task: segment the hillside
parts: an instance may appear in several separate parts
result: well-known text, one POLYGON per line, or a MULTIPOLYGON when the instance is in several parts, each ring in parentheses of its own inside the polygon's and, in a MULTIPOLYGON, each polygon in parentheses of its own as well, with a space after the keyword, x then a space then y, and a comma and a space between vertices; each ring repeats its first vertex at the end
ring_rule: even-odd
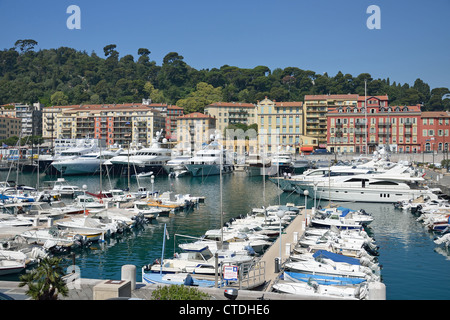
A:
POLYGON ((411 105, 423 103, 423 111, 450 110, 450 99, 442 99, 443 95, 450 93, 449 88, 432 88, 419 78, 415 80, 414 85, 396 83, 390 79, 374 79, 367 72, 356 76, 339 72, 333 76, 295 67, 279 68, 272 70, 265 66, 258 66, 252 69, 245 69, 234 66, 224 65, 218 68, 197 70, 189 66, 180 53, 170 52, 164 58, 161 65, 151 59, 151 51, 145 48, 139 49, 137 62, 130 53, 121 57, 114 44, 105 46, 102 58, 94 52, 90 54, 66 47, 35 51, 36 40, 17 40, 15 47, 0 51, 0 105, 12 102, 32 103, 38 101, 47 106, 71 104, 140 102, 144 98, 150 98, 155 102, 164 102, 184 107, 186 112, 201 111, 204 105, 218 101, 235 101, 253 103, 267 96, 278 101, 302 101, 305 94, 342 94, 353 93, 364 95, 364 80, 367 80, 367 95, 389 95, 391 105, 411 105))

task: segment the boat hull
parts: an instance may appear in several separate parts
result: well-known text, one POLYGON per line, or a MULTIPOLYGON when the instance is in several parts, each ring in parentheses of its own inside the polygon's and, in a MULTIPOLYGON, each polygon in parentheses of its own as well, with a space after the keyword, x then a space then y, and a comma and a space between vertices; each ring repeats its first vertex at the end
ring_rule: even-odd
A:
POLYGON ((1 262, 0 260, 0 276, 12 274, 16 274, 22 272, 26 267, 25 263, 13 261, 6 260, 2 260, 1 262))
MULTIPOLYGON (((316 198, 321 199, 335 201, 365 202, 380 203, 391 203, 402 202, 400 201, 415 199, 421 196, 436 196, 428 190, 416 189, 406 189, 370 188, 345 188, 342 186, 329 188, 322 188, 319 186, 316 192, 316 198)), ((314 195, 314 187, 309 185, 304 187, 304 189, 308 190, 310 195, 314 195)))
MULTIPOLYGON (((219 175, 220 173, 220 165, 218 164, 210 164, 212 165, 204 164, 187 164, 185 165, 187 169, 188 170, 189 170, 194 177, 198 176, 219 175)), ((233 172, 234 168, 232 165, 223 164, 223 168, 222 173, 229 173, 233 172)))
POLYGON ((99 173, 100 169, 100 162, 87 162, 75 161, 67 162, 61 161, 63 162, 53 162, 52 165, 58 172, 64 175, 77 175, 92 174, 99 173))

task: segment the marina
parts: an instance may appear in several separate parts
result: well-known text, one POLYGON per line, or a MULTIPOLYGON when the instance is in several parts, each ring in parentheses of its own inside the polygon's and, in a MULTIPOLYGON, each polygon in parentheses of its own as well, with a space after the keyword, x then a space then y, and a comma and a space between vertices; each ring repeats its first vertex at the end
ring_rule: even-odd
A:
MULTIPOLYGON (((297 299, 303 296, 297 292, 304 289, 305 284, 287 284, 289 277, 279 277, 284 274, 292 276, 292 272, 305 273, 287 269, 300 259, 310 259, 314 252, 307 248, 312 237, 306 230, 315 231, 312 224, 313 218, 320 209, 329 205, 330 200, 312 196, 314 190, 307 196, 294 191, 283 191, 266 177, 249 174, 244 168, 224 175, 199 176, 195 177, 188 175, 177 178, 165 175, 144 179, 129 180, 125 177, 111 177, 95 175, 79 176, 63 176, 69 186, 78 186, 82 193, 102 195, 99 190, 125 190, 130 186, 130 192, 120 195, 124 201, 102 198, 104 207, 117 214, 126 210, 132 218, 138 211, 131 211, 137 208, 125 199, 130 195, 137 201, 135 189, 144 188, 155 198, 147 202, 155 214, 147 213, 150 220, 116 236, 106 235, 117 231, 99 231, 100 221, 92 222, 89 229, 83 231, 100 232, 99 241, 91 241, 90 245, 74 250, 76 265, 79 269, 81 278, 94 280, 121 279, 121 268, 125 265, 133 265, 137 267, 136 281, 144 284, 144 267, 153 264, 155 259, 168 259, 177 254, 187 241, 179 235, 188 235, 197 239, 205 235, 207 231, 219 230, 222 222, 227 223, 227 234, 240 223, 247 214, 265 212, 266 217, 273 207, 290 205, 290 211, 295 212, 281 234, 281 244, 278 236, 281 223, 275 221, 270 231, 274 236, 267 247, 256 255, 260 268, 264 268, 264 277, 251 285, 233 282, 243 292, 249 290, 272 295, 277 287, 280 291, 279 297, 297 299), (219 211, 221 202, 223 207, 222 218, 219 211), (295 292, 287 293, 286 285, 295 292), (163 251, 163 237, 166 246, 163 251), (191 195, 187 199, 181 195, 191 195), (172 202, 163 204, 163 200, 172 202), (176 211, 177 202, 180 207, 176 211)), ((449 276, 441 271, 448 267, 448 246, 444 240, 436 242, 445 232, 445 221, 438 220, 434 225, 439 225, 438 234, 420 221, 416 212, 406 206, 410 201, 400 208, 399 202, 395 205, 391 202, 344 202, 339 210, 351 214, 355 221, 360 210, 374 217, 368 227, 378 249, 376 257, 380 268, 377 281, 385 285, 386 300, 409 299, 449 299, 442 277, 449 276), (439 274, 439 281, 430 274, 439 274)), ((85 221, 84 213, 66 215, 63 219, 48 219, 40 222, 40 229, 45 229, 49 226, 64 226, 64 222, 85 221)), ((36 186, 37 173, 20 173, 18 184, 36 186)), ((332 281, 317 275, 307 289, 319 292, 322 284, 332 281)), ((339 291, 323 295, 322 299, 354 299, 354 295, 335 296, 339 291)), ((3 275, 0 281, 18 281, 18 274, 3 275)), ((56 181, 54 176, 40 174, 39 182, 56 181)), ((91 210, 91 214, 98 214, 104 209, 100 206, 91 210)), ((72 204, 72 196, 61 199, 68 205, 72 204)), ((3 229, 2 235, 11 234, 11 227, 3 229)), ((340 277, 331 280, 341 284, 345 281, 340 277)), ((305 298, 315 298, 312 294, 302 293, 305 298)), ((439 182, 446 184, 446 177, 442 176, 439 182)), ((1 172, 3 180, 7 180, 6 172, 1 172)), ((38 227, 33 220, 30 227, 38 227)), ((67 260, 72 259, 71 255, 66 254, 67 260)), ((291 177, 283 177, 283 182, 291 177)), ((425 211, 425 201, 421 206, 425 211)), ((313 250, 323 250, 321 246, 313 250)))

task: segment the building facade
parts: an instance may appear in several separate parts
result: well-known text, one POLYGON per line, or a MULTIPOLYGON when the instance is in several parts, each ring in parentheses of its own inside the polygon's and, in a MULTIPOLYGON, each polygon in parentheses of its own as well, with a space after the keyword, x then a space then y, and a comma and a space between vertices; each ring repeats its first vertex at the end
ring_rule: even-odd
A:
POLYGON ((171 105, 167 107, 166 124, 166 138, 170 141, 177 141, 177 120, 179 117, 184 115, 184 109, 180 107, 171 105))
POLYGON ((267 97, 261 101, 258 101, 257 108, 257 117, 259 146, 265 146, 265 153, 274 153, 281 149, 288 150, 293 153, 299 153, 312 151, 313 147, 319 143, 317 137, 311 137, 304 134, 304 114, 303 102, 279 102, 270 100, 267 97))
POLYGON ((253 124, 257 122, 256 113, 256 105, 248 103, 232 102, 218 102, 207 105, 204 109, 204 113, 212 117, 216 117, 216 129, 223 133, 225 128, 229 125, 239 123, 249 125, 253 124))
POLYGON ((69 106, 46 108, 43 119, 44 137, 56 139, 96 138, 105 140, 107 145, 115 145, 126 146, 130 145, 141 146, 149 146, 156 131, 165 130, 166 126, 166 118, 158 111, 146 105, 138 104, 122 104, 120 105, 93 105, 69 106))
POLYGON ((6 116, 13 117, 17 118, 21 120, 21 131, 18 136, 22 137, 31 136, 42 136, 42 116, 41 105, 39 102, 32 105, 17 103, 12 103, 7 105, 3 105, 0 110, 0 114, 6 116))
POLYGON ((334 95, 305 95, 304 99, 303 110, 304 115, 303 122, 304 131, 303 134, 307 136, 316 138, 318 143, 316 147, 319 148, 323 148, 327 147, 328 137, 328 130, 329 126, 327 122, 327 115, 329 111, 339 107, 355 107, 358 103, 358 95, 354 94, 338 94, 334 95))
POLYGON ((419 131, 421 134, 420 144, 422 149, 426 152, 444 152, 448 151, 450 140, 449 132, 450 128, 450 111, 439 111, 437 112, 421 112, 421 118, 419 124, 419 131))
POLYGON ((361 96, 357 98, 357 105, 341 105, 330 109, 327 114, 327 149, 332 152, 367 153, 371 153, 376 150, 380 146, 389 146, 390 150, 394 152, 421 152, 421 139, 419 130, 421 114, 421 105, 411 106, 390 106, 388 102, 388 96, 361 96))
POLYGON ((20 137, 21 132, 22 130, 21 125, 22 127, 22 119, 8 116, 0 115, 0 140, 2 140, 15 136, 20 137))
POLYGON ((215 135, 220 133, 216 131, 216 118, 199 112, 196 112, 187 114, 177 118, 177 140, 176 149, 181 154, 193 154, 196 150, 201 150, 203 146, 210 143, 211 139, 211 135, 215 135))

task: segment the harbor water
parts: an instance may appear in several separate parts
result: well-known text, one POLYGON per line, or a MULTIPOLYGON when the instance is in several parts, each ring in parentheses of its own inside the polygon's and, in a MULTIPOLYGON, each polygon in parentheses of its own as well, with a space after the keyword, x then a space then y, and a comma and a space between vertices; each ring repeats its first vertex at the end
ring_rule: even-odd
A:
MULTIPOLYGON (((139 179, 139 186, 145 186, 148 190, 172 191, 176 194, 187 194, 205 197, 205 202, 186 212, 178 212, 173 217, 160 218, 141 228, 119 238, 113 238, 85 249, 76 252, 76 263, 82 278, 101 279, 120 279, 122 265, 128 264, 137 265, 137 281, 141 281, 141 267, 161 257, 164 224, 166 224, 169 236, 166 242, 165 257, 172 257, 178 243, 187 240, 178 235, 201 236, 208 229, 219 228, 221 223, 221 197, 219 176, 169 178, 165 176, 156 177, 153 187, 149 177, 139 179)), ((426 230, 413 214, 396 209, 392 204, 382 204, 355 202, 344 204, 347 208, 365 210, 374 216, 374 221, 370 224, 371 233, 379 247, 379 262, 382 267, 382 280, 386 286, 386 300, 450 300, 450 252, 436 245, 433 241, 435 235, 426 230)), ((305 205, 305 197, 294 193, 280 192, 276 185, 267 180, 264 184, 261 176, 249 176, 243 172, 235 172, 223 176, 222 195, 223 221, 249 212, 251 208, 290 202, 299 205, 305 205)), ((70 176, 64 177, 69 184, 87 185, 89 192, 98 192, 100 188, 100 180, 98 176, 70 176)), ((128 188, 128 179, 102 177, 102 189, 128 188)), ((35 174, 24 173, 19 175, 19 184, 35 186, 37 179, 35 174)), ((39 180, 41 185, 44 181, 55 181, 56 177, 41 175, 39 180)), ((130 190, 137 190, 138 186, 136 178, 130 178, 130 190)), ((18 276, 3 276, 0 280, 17 280, 18 276)), ((308 209, 314 204, 314 199, 307 198, 308 209)), ((7 172, 0 172, 0 178, 4 181, 7 177, 7 172)), ((16 176, 13 172, 8 179, 15 180, 16 176)), ((67 256, 68 264, 71 257, 67 256)), ((316 199, 318 205, 321 199, 316 199)), ((326 200, 322 205, 328 205, 326 200)))

